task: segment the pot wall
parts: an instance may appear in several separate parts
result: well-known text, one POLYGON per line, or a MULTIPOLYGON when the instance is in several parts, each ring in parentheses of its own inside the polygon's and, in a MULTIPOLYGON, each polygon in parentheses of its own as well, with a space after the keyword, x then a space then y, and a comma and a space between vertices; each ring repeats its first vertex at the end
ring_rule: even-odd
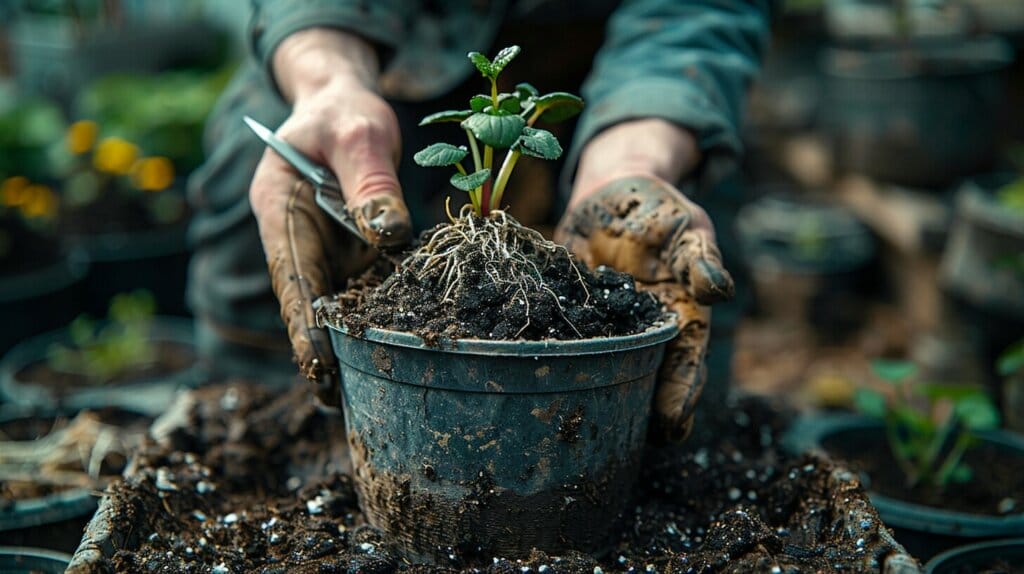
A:
MULTIPOLYGON (((675 325, 667 325, 638 336, 570 342, 483 342, 461 345, 454 351, 425 348, 411 335, 399 334, 386 344, 331 331, 341 365, 345 416, 360 501, 371 522, 400 539, 409 558, 439 562, 446 560, 449 545, 457 546, 463 556, 474 553, 484 557, 521 554, 535 547, 552 553, 572 549, 594 552, 604 549, 616 517, 627 503, 645 440, 656 374, 666 341, 675 335, 675 325)), ((372 339, 388 332, 369 330, 372 339)))

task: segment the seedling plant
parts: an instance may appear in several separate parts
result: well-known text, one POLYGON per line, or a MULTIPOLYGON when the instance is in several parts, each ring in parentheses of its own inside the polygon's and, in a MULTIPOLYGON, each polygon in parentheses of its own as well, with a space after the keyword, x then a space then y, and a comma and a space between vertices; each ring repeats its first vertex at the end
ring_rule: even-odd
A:
POLYGON ((859 389, 855 397, 856 406, 864 414, 882 419, 885 424, 888 446, 904 474, 908 488, 928 488, 940 491, 953 482, 959 483, 970 482, 974 471, 964 460, 964 455, 979 443, 978 432, 998 428, 999 416, 995 405, 983 390, 975 386, 921 381, 916 366, 908 362, 880 360, 872 364, 873 373, 887 384, 886 392, 872 389, 859 389))
POLYGON ((534 126, 539 122, 559 122, 573 117, 583 109, 583 102, 579 97, 563 92, 544 94, 528 83, 519 83, 513 92, 499 92, 499 76, 520 52, 518 45, 500 50, 492 60, 477 52, 469 53, 468 58, 489 84, 489 93, 472 96, 468 109, 441 111, 425 117, 420 125, 457 123, 465 134, 469 145, 458 146, 448 143, 434 143, 415 154, 414 159, 421 166, 455 168, 450 181, 454 187, 467 193, 469 201, 455 217, 448 211, 450 221, 426 234, 421 245, 404 263, 422 281, 441 285, 444 302, 454 302, 465 286, 465 275, 483 272, 488 285, 510 301, 526 307, 528 318, 531 293, 546 293, 561 312, 563 304, 545 282, 544 271, 556 257, 569 259, 578 280, 585 283, 575 262, 563 247, 545 239, 537 231, 524 227, 501 209, 512 172, 523 155, 551 161, 562 156, 562 147, 551 132, 534 126))

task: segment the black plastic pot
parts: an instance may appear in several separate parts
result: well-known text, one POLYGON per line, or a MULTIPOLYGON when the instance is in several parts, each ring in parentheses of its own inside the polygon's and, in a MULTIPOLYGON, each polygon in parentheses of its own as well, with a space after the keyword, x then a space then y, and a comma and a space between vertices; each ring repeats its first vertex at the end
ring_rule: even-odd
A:
POLYGON ((82 252, 74 252, 53 263, 37 269, 13 275, 0 277, 0 326, 0 356, 19 342, 29 337, 55 329, 68 323, 81 311, 82 296, 80 286, 88 270, 88 265, 82 252))
POLYGON ((972 544, 956 548, 942 553, 930 560, 926 566, 925 574, 969 574, 985 571, 983 569, 992 567, 994 563, 1000 562, 1017 567, 1024 563, 1024 538, 1017 538, 972 544))
MULTIPOLYGON (((973 541, 1018 535, 1024 531, 1024 513, 997 516, 973 514, 906 502, 870 491, 870 476, 864 479, 871 499, 885 523, 893 529, 896 537, 915 557, 925 560, 945 550, 973 541)), ((888 449, 883 424, 879 421, 859 415, 802 416, 787 432, 784 443, 794 454, 816 449, 834 456, 835 444, 870 444, 879 449, 888 449)), ((1024 436, 1004 431, 990 431, 979 434, 985 443, 1024 456, 1024 436)))
MULTIPOLYGON (((196 371, 192 368, 151 379, 121 384, 83 387, 65 391, 59 395, 50 388, 22 379, 19 375, 32 365, 46 361, 48 351, 52 345, 59 343, 69 344, 70 339, 67 331, 62 329, 27 340, 10 350, 0 361, 0 396, 12 404, 45 412, 74 413, 82 409, 100 407, 117 407, 136 412, 156 415, 164 410, 178 389, 196 386, 196 371)), ((152 340, 181 346, 194 354, 192 322, 188 319, 169 317, 157 317, 152 327, 151 336, 152 340)))
POLYGON ((826 51, 823 66, 827 81, 824 119, 830 136, 834 162, 841 171, 857 172, 882 181, 920 188, 941 188, 954 184, 962 178, 989 169, 995 159, 1001 115, 1005 101, 1002 73, 1013 61, 1013 52, 1005 41, 991 37, 940 40, 871 48, 833 48, 826 51))
POLYGON ((451 545, 470 555, 484 557, 521 555, 535 548, 554 553, 572 550, 600 553, 608 549, 612 528, 629 499, 644 446, 656 375, 666 343, 678 332, 674 319, 636 335, 571 341, 495 341, 461 340, 428 347, 420 337, 372 328, 357 336, 332 326, 331 335, 341 372, 345 419, 359 501, 370 522, 395 536, 408 559, 444 563, 451 545))
POLYGON ((63 553, 28 547, 0 546, 0 574, 62 574, 70 562, 71 556, 63 553))
POLYGON ((749 270, 754 289, 755 310, 762 316, 785 322, 797 320, 813 326, 824 339, 839 340, 859 327, 863 318, 863 301, 874 283, 869 270, 876 253, 875 240, 869 229, 849 211, 837 205, 777 191, 770 191, 766 195, 742 208, 736 219, 736 230, 744 263, 749 270))
POLYGON ((131 233, 120 232, 91 235, 76 235, 69 240, 85 252, 90 262, 90 271, 83 287, 83 294, 87 299, 86 311, 97 316, 105 315, 108 303, 114 295, 143 288, 153 293, 159 313, 174 315, 189 315, 185 300, 185 289, 190 252, 187 245, 186 232, 187 223, 175 226, 131 233))

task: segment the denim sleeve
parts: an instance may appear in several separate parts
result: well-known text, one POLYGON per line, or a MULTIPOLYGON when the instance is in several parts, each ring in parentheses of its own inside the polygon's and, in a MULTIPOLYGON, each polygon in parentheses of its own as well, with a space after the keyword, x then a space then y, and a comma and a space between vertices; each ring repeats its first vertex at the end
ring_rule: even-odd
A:
POLYGON ((710 183, 733 166, 741 151, 740 128, 742 110, 748 85, 759 69, 769 35, 772 0, 624 0, 609 21, 605 40, 582 91, 587 106, 580 119, 567 165, 568 170, 574 170, 582 147, 600 131, 622 121, 639 118, 660 117, 686 127, 694 133, 704 156, 699 183, 710 183))
POLYGON ((361 36, 378 47, 385 59, 393 53, 406 31, 419 3, 413 0, 252 0, 253 13, 249 28, 249 40, 251 51, 264 70, 269 72, 271 59, 276 48, 289 35, 304 29, 314 27, 329 27, 341 29, 361 36))

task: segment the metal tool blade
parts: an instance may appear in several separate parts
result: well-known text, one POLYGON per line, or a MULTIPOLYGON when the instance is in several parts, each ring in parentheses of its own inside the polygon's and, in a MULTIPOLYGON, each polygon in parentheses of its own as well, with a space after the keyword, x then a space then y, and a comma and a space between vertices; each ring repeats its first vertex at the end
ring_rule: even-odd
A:
POLYGON ((278 137, 270 129, 251 117, 245 116, 244 121, 257 136, 315 186, 316 190, 315 200, 318 206, 340 224, 363 241, 369 243, 356 224, 344 201, 339 183, 332 173, 327 168, 314 162, 285 141, 278 137))

